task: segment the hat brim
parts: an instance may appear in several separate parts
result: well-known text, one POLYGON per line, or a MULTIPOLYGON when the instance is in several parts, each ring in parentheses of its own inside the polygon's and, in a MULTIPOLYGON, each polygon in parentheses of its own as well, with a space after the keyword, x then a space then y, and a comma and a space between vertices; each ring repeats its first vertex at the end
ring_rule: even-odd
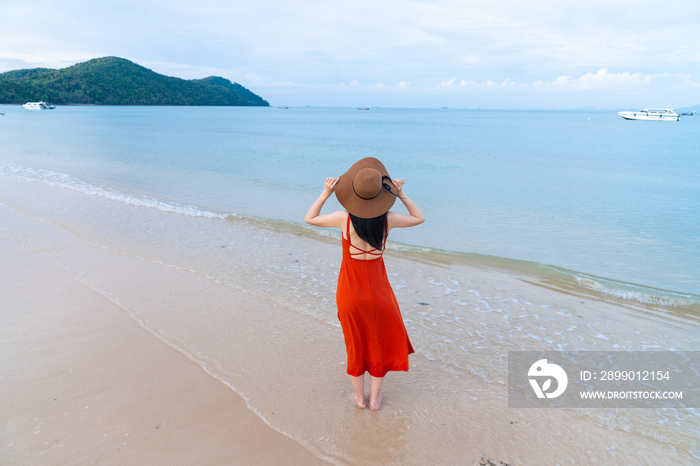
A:
MULTIPOLYGON (((382 187, 381 191, 375 198, 368 200, 360 198, 354 191, 353 186, 353 182, 358 172, 365 168, 371 168, 376 170, 383 176, 390 176, 384 166, 378 159, 372 157, 368 157, 358 161, 344 174, 340 178, 335 187, 335 193, 339 202, 348 212, 357 217, 362 218, 373 218, 381 216, 390 210, 396 200, 396 196, 382 187)), ((393 185, 389 183, 393 190, 393 185)))

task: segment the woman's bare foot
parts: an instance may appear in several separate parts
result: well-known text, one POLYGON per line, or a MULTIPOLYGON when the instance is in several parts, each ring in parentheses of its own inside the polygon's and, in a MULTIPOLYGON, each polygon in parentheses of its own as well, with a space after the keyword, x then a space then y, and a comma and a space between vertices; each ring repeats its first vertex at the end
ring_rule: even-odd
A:
POLYGON ((383 394, 380 394, 376 406, 372 404, 372 403, 370 400, 369 406, 371 410, 376 411, 380 409, 383 399, 383 394))
POLYGON ((348 396, 355 405, 357 408, 364 409, 366 408, 364 397, 361 401, 361 403, 356 400, 356 395, 353 393, 349 393, 348 396))

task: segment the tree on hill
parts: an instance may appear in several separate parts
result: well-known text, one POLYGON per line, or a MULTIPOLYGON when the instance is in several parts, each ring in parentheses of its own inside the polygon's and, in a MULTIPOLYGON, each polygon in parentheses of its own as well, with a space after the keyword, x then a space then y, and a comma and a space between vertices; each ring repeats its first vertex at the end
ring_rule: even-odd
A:
POLYGON ((231 82, 224 78, 211 76, 203 79, 187 80, 162 75, 128 60, 116 57, 105 57, 91 60, 58 70, 42 68, 12 71, 0 74, 0 103, 24 103, 28 101, 44 100, 59 104, 136 105, 208 105, 231 106, 269 106, 268 102, 239 84, 231 82))

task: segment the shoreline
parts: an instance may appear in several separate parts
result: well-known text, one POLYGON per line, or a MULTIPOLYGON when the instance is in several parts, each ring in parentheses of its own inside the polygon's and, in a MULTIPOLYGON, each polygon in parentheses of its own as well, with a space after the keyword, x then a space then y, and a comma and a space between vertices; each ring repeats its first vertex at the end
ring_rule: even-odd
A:
MULTIPOLYGON (((539 281, 543 280, 565 292, 576 292, 596 300, 609 301, 623 305, 640 305, 655 308, 659 307, 675 314, 686 312, 695 319, 700 319, 700 294, 647 285, 574 270, 562 266, 535 261, 478 253, 451 250, 435 247, 388 241, 387 252, 420 262, 425 261, 497 269, 514 275, 525 274, 539 281)), ((19 180, 44 184, 139 207, 145 207, 163 212, 173 213, 195 218, 217 219, 229 223, 243 223, 266 229, 276 230, 325 242, 339 240, 340 232, 317 228, 286 220, 252 215, 212 211, 202 207, 163 200, 140 194, 125 193, 113 188, 105 188, 62 174, 45 170, 37 170, 11 163, 0 162, 4 174, 19 180)))
POLYGON ((95 461, 110 464, 326 464, 296 442, 271 428, 250 410, 240 396, 203 371, 201 367, 179 352, 159 341, 130 318, 123 308, 76 280, 71 273, 56 266, 56 257, 46 252, 30 252, 20 250, 15 225, 4 223, 0 235, 0 291, 4 301, 0 307, 1 333, 0 411, 4 422, 0 460, 3 464, 84 464, 95 461))
MULTIPOLYGON (((519 465, 590 460, 608 464, 640 463, 640 457, 671 460, 678 464, 692 464, 684 439, 658 441, 623 429, 600 426, 596 413, 583 413, 572 410, 508 410, 505 386, 430 357, 421 332, 410 334, 422 353, 411 357, 411 371, 387 376, 384 407, 379 413, 361 412, 348 404, 345 395, 350 389, 344 370, 344 351, 341 332, 336 326, 240 291, 196 272, 129 255, 82 239, 60 226, 26 216, 2 206, 3 237, 21 232, 22 250, 50 252, 59 267, 71 272, 87 293, 118 303, 121 314, 128 322, 129 316, 151 333, 138 329, 159 348, 177 349, 198 365, 200 374, 230 393, 229 387, 244 399, 243 408, 271 431, 336 464, 360 462, 386 464, 416 464, 434 461, 478 463, 482 458, 519 465), (542 432, 550 432, 548 439, 541 438, 542 432)), ((483 294, 513 281, 503 282, 500 273, 476 269, 480 282, 472 284, 483 294)), ((588 320, 608 308, 582 307, 588 320)), ((136 370, 141 366, 137 357, 124 362, 124 367, 136 370)), ((89 434, 81 424, 72 434, 78 437, 89 434)), ((405 319, 416 319, 411 308, 403 307, 405 319)), ((498 361, 497 349, 482 350, 498 361)), ((130 405, 124 415, 133 415, 138 406, 130 405)), ((581 298, 563 296, 563 300, 576 303, 581 298)), ((36 287, 39 283, 32 277, 26 286, 36 287)), ((624 412, 616 422, 630 422, 624 412)), ((180 388, 180 380, 173 382, 174 388, 180 388)))

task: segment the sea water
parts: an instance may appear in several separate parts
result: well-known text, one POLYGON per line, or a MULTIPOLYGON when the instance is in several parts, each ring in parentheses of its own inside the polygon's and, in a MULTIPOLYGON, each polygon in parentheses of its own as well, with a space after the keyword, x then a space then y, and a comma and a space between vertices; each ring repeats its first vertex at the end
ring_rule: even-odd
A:
MULTIPOLYGON (((406 179, 406 192, 421 207, 428 221, 419 228, 393 232, 392 239, 406 244, 531 261, 609 280, 595 282, 602 289, 621 291, 614 285, 624 283, 694 295, 700 294, 700 182, 700 119, 687 116, 669 124, 623 120, 611 112, 551 112, 432 109, 373 109, 369 111, 329 108, 133 107, 60 107, 54 111, 30 112, 18 107, 5 106, 0 128, 0 170, 39 179, 63 180, 68 185, 110 190, 123 197, 194 208, 223 215, 242 214, 301 223, 306 210, 321 191, 326 177, 341 175, 355 160, 372 155, 385 162, 391 176, 406 179)), ((340 208, 333 197, 324 211, 340 208)), ((639 297, 656 293, 641 287, 639 297)))
MULTIPOLYGON (((334 302, 340 255, 337 233, 301 226, 301 219, 322 188, 325 177, 341 175, 356 159, 372 155, 384 161, 392 176, 406 179, 406 192, 421 207, 429 221, 415 229, 393 231, 386 265, 413 343, 422 357, 477 377, 487 384, 505 385, 508 350, 566 349, 601 350, 698 350, 698 225, 698 162, 691 145, 699 127, 687 119, 678 123, 628 122, 604 113, 507 112, 462 110, 327 109, 96 107, 62 107, 53 112, 29 112, 17 107, 4 107, 0 130, 0 202, 26 214, 56 224, 95 245, 129 256, 194 272, 220 284, 266 300, 320 324, 337 327, 334 302)), ((186 334, 194 321, 214 319, 212 310, 169 312, 161 318, 159 304, 144 304, 133 297, 135 287, 119 289, 114 279, 102 277, 107 259, 87 265, 76 260, 74 266, 95 288, 126 305, 141 322, 221 376, 223 381, 237 388, 256 378, 223 348, 204 349, 209 339, 186 334), (189 323, 176 325, 175 314, 189 323)), ((582 413, 605 427, 634 433, 700 458, 695 440, 700 421, 696 412, 641 410, 613 415, 603 410, 582 413)), ((249 386, 245 391, 250 407, 264 417, 283 409, 249 386)), ((320 456, 353 459, 326 441, 309 441, 320 456)), ((421 413, 424 402, 411 399, 401 400, 406 413, 421 413)), ((235 333, 234 324, 224 319, 206 331, 235 333)), ((287 433, 301 429, 294 422, 270 424, 287 433)), ((444 376, 435 385, 470 391, 444 376)), ((435 440, 445 433, 427 428, 425 438, 435 440)), ((472 398, 455 398, 467 412, 472 398)), ((195 308, 202 296, 194 290, 189 296, 195 308)), ((340 208, 333 198, 325 211, 340 208)))

